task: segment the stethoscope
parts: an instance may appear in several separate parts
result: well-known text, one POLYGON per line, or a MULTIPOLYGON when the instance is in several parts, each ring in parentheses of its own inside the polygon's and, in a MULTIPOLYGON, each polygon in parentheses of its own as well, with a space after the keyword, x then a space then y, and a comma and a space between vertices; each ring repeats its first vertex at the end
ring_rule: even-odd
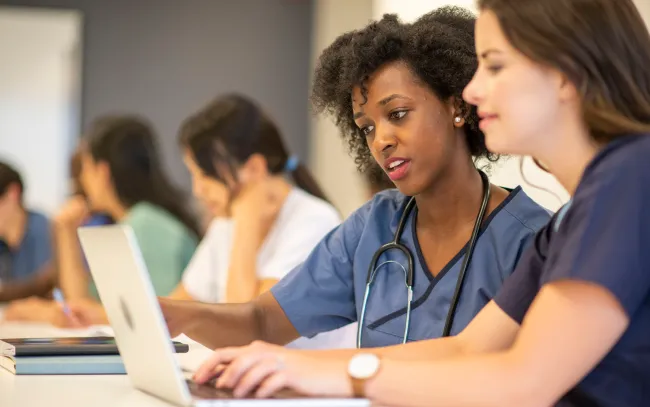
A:
MULTIPOLYGON (((410 328, 411 306, 412 308, 414 275, 413 266, 414 261, 411 251, 399 242, 401 236, 409 215, 416 204, 415 198, 411 197, 407 204, 401 217, 396 231, 392 241, 380 247, 373 256, 368 271, 366 285, 357 334, 357 348, 361 348, 363 327, 365 320, 366 308, 372 285, 378 269, 388 264, 397 264, 404 272, 407 291, 407 298, 406 319, 403 339, 402 343, 406 343, 410 328), (377 265, 379 257, 384 253, 394 249, 398 250, 404 254, 407 260, 407 268, 397 261, 389 260, 377 265)), ((483 186, 483 196, 480 209, 474 225, 468 248, 464 257, 444 327, 442 337, 449 336, 466 273, 470 262, 484 217, 490 196, 490 184, 486 174, 479 170, 483 186)))

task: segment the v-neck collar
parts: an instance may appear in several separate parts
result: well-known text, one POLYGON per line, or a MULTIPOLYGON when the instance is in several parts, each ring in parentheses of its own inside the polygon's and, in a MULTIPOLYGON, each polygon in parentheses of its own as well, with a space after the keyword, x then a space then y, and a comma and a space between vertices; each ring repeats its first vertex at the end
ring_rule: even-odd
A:
MULTIPOLYGON (((413 212, 410 216, 413 223, 411 229, 413 244, 414 244, 417 258, 423 272, 429 281, 429 285, 424 293, 413 302, 411 309, 412 311, 424 303, 428 298, 435 287, 458 262, 465 254, 469 245, 469 240, 461 249, 441 270, 435 277, 431 273, 425 260, 417 237, 416 224, 418 209, 416 205, 413 212)), ((488 228, 493 219, 518 195, 522 188, 519 186, 511 191, 504 201, 499 204, 489 215, 483 223, 479 231, 478 240, 488 228)), ((375 321, 368 325, 368 329, 374 329, 399 316, 406 314, 407 307, 404 307, 375 321)), ((414 285, 417 284, 418 273, 414 273, 414 285)))

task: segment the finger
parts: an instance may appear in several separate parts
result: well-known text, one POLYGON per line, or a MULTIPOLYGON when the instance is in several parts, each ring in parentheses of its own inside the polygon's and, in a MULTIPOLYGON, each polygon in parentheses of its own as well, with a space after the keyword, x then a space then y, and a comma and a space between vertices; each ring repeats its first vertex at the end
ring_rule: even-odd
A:
POLYGON ((272 374, 282 368, 276 357, 267 357, 260 360, 256 364, 252 365, 236 384, 233 391, 233 395, 238 398, 247 396, 249 394, 256 388, 266 379, 272 374))
POLYGON ((197 370, 193 378, 197 383, 202 384, 214 377, 217 366, 230 363, 240 352, 239 348, 226 348, 215 350, 213 353, 197 370))
POLYGON ((234 388, 237 386, 243 375, 247 373, 249 369, 258 363, 264 358, 264 353, 253 351, 239 356, 232 361, 221 375, 217 382, 217 388, 234 388))
POLYGON ((268 398, 287 387, 288 387, 288 377, 285 371, 276 371, 267 377, 261 384, 255 394, 255 398, 268 398))

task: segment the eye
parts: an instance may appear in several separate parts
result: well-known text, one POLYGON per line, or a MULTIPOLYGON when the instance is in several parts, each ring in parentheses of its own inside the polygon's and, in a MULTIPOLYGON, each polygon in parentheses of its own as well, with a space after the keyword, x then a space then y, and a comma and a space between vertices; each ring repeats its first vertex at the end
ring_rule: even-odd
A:
POLYGON ((491 65, 493 66, 488 66, 487 69, 490 73, 495 74, 501 71, 502 67, 501 65, 491 65))
POLYGON ((398 111, 394 111, 389 114, 389 118, 392 120, 400 120, 406 116, 408 112, 405 110, 400 110, 398 111))
POLYGON ((366 136, 367 136, 372 133, 373 130, 374 132, 374 126, 370 125, 369 126, 365 126, 360 128, 361 132, 366 136))

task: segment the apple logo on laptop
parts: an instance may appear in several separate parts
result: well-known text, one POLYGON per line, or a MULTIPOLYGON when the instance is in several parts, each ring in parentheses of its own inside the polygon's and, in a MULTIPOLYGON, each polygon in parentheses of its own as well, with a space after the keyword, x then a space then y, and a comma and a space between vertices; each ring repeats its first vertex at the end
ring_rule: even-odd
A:
POLYGON ((125 320, 127 324, 131 330, 134 330, 133 322, 130 311, 129 310, 123 298, 121 296, 120 298, 120 304, 123 315, 125 320))

